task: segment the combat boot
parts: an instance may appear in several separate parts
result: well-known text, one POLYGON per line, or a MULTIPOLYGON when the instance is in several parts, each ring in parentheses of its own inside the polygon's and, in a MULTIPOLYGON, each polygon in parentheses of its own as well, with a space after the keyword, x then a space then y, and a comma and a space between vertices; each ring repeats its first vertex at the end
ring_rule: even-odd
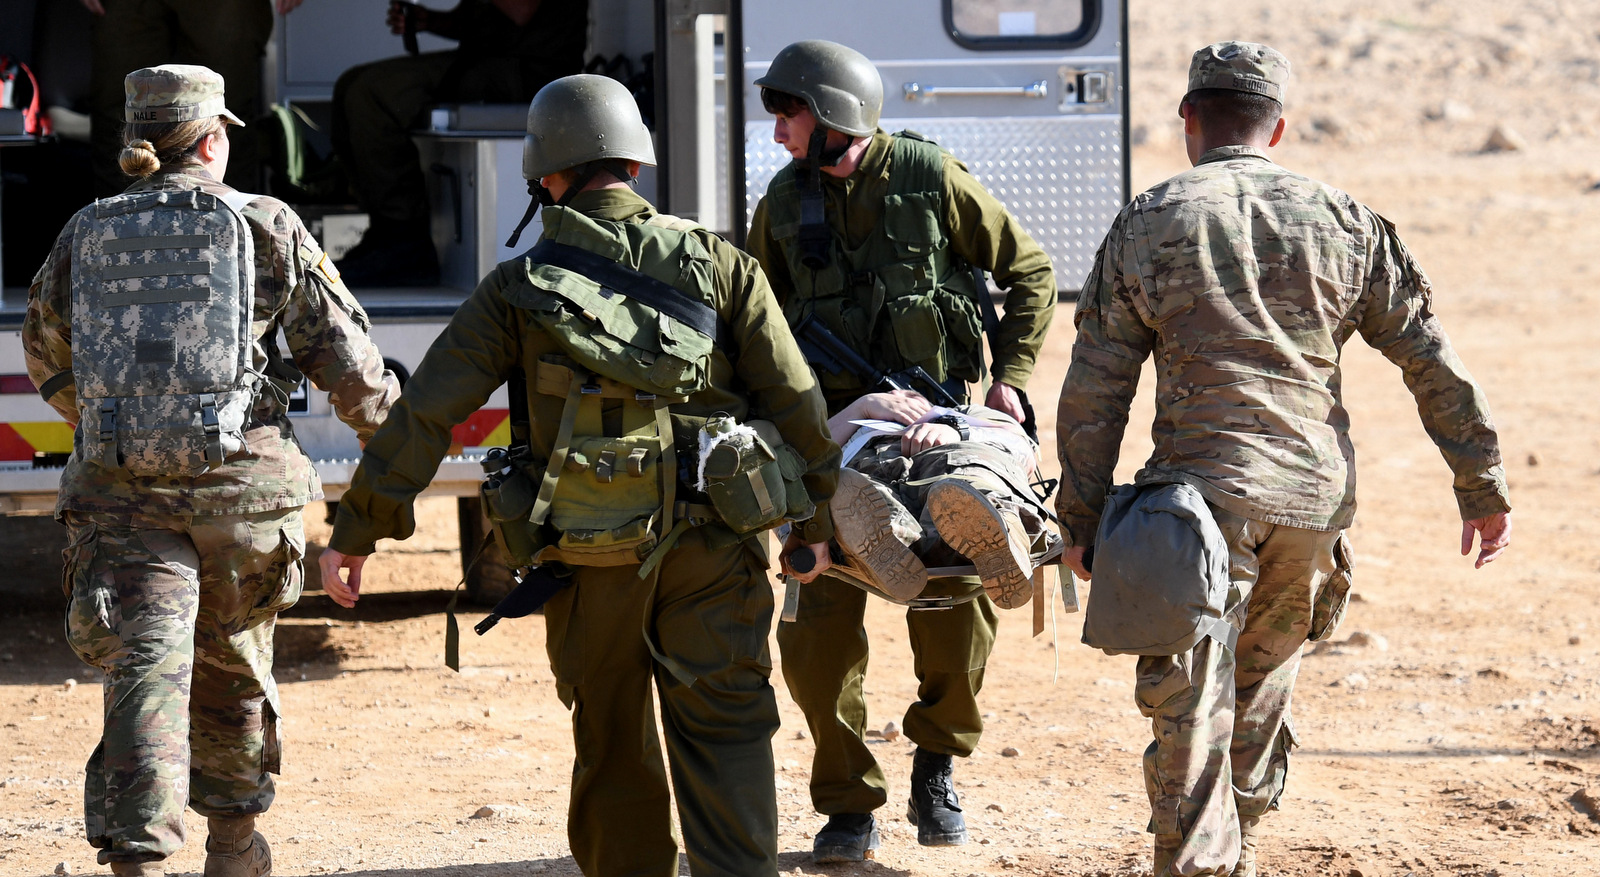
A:
POLYGON ((962 480, 951 478, 935 483, 928 492, 927 507, 941 538, 952 548, 972 561, 987 593, 996 605, 1004 609, 1013 609, 1025 605, 1031 597, 1033 567, 1030 552, 1030 541, 1019 517, 1014 510, 998 508, 974 485, 962 480))
POLYGON ((908 600, 920 594, 927 585, 927 571, 922 561, 894 535, 896 504, 872 483, 868 476, 851 469, 842 469, 832 503, 835 538, 851 567, 864 573, 862 578, 896 600, 908 600))
POLYGON ((952 756, 927 751, 918 746, 914 756, 911 778, 911 794, 907 816, 908 822, 918 827, 918 843, 925 846, 953 846, 967 843, 968 835, 958 798, 952 783, 952 756))
POLYGON ((1241 846, 1238 863, 1232 873, 1232 877, 1256 877, 1257 873, 1256 862, 1257 842, 1261 817, 1239 815, 1241 846))
POLYGON ((813 861, 820 864, 852 862, 860 862, 873 857, 873 853, 880 845, 880 837, 873 814, 837 814, 830 816, 827 822, 814 838, 813 861))
POLYGON ((268 877, 271 872, 271 851, 266 839, 254 829, 256 816, 251 815, 232 817, 208 817, 208 836, 205 846, 207 854, 202 877, 268 877))
POLYGON ((136 862, 114 861, 109 863, 112 874, 116 877, 165 877, 165 870, 163 864, 158 862, 136 862))

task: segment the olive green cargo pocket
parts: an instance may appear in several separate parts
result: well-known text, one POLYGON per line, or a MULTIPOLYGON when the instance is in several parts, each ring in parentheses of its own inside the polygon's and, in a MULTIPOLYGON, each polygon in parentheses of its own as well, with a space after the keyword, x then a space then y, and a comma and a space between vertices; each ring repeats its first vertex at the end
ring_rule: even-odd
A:
POLYGON ((262 769, 264 773, 281 774, 282 748, 280 711, 274 698, 268 697, 263 704, 262 727, 263 738, 262 743, 262 769))
POLYGON ((1341 532, 1333 548, 1335 570, 1320 583, 1313 607, 1309 636, 1310 641, 1321 641, 1327 639, 1337 630, 1347 610, 1353 579, 1353 552, 1346 534, 1341 532))
POLYGON ((700 464, 703 488, 724 524, 739 535, 774 527, 787 517, 789 501, 781 462, 767 435, 776 437, 776 428, 758 429, 755 422, 740 426, 732 417, 718 416, 709 419, 700 434, 698 444, 702 448, 700 464))
POLYGON ((898 255, 903 257, 929 254, 943 247, 946 241, 941 224, 943 213, 940 192, 919 192, 886 197, 884 207, 884 233, 894 244, 898 255))
POLYGON ((65 633, 67 642, 79 659, 88 665, 105 670, 109 661, 122 647, 120 635, 121 617, 120 596, 107 569, 105 575, 96 574, 99 535, 98 528, 89 525, 73 528, 71 541, 64 553, 63 586, 69 598, 65 633))
POLYGON ((931 295, 917 295, 898 298, 886 303, 887 314, 897 350, 907 366, 920 365, 938 382, 946 379, 946 364, 944 355, 945 333, 943 321, 931 295))
POLYGON ((594 437, 575 443, 569 451, 551 504, 549 523, 562 534, 552 553, 543 559, 556 559, 580 566, 614 566, 640 563, 656 543, 656 520, 661 511, 660 438, 653 436, 594 437))

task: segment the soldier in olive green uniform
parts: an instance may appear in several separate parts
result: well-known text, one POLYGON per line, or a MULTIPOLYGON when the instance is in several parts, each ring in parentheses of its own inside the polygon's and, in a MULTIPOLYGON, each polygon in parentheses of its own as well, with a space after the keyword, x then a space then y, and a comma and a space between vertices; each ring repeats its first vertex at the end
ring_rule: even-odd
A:
MULTIPOLYGON (((239 194, 220 182, 228 162, 227 123, 239 124, 223 105, 221 76, 201 67, 171 65, 128 74, 126 170, 139 177, 124 196, 86 207, 69 222, 31 286, 23 340, 29 374, 50 404, 79 429, 60 484, 57 514, 70 530, 68 640, 80 658, 106 673, 104 733, 85 770, 86 836, 118 875, 160 875, 163 861, 183 844, 185 803, 208 818, 206 877, 260 877, 270 870, 270 851, 253 823, 272 803, 280 755, 278 690, 271 674, 274 618, 300 595, 305 544, 299 509, 322 495, 314 466, 295 440, 286 413, 287 395, 304 375, 329 393, 338 415, 364 439, 373 434, 399 390, 368 337, 368 321, 296 214, 276 199, 239 194), (131 372, 161 400, 162 386, 218 349, 240 349, 247 396, 234 454, 194 469, 139 474, 139 396, 92 403, 106 366, 118 367, 116 344, 96 344, 95 321, 116 334, 138 334, 142 320, 156 325, 138 340, 131 372), (238 209, 251 246, 232 251, 223 236, 176 234, 148 208, 184 203, 205 212, 238 209), (233 310, 240 332, 233 337, 161 319, 150 309, 196 301, 200 314, 233 310), (228 301, 222 285, 246 271, 254 287, 238 284, 238 299, 228 301), (107 234, 105 222, 124 220, 130 236, 107 234), (73 305, 86 299, 106 304, 102 315, 73 305), (106 288, 86 288, 86 278, 99 268, 106 288), (183 249, 198 251, 201 261, 171 261, 183 249), (229 252, 251 252, 253 265, 229 260, 229 252), (289 349, 282 356, 276 342, 280 329, 289 349)), ((183 420, 227 420, 208 402, 183 420)), ((149 447, 174 443, 177 430, 163 430, 149 447)))
MULTIPOLYGON (((748 246, 765 269, 792 328, 812 318, 888 373, 919 365, 964 403, 967 383, 982 378, 982 311, 972 267, 988 271, 1008 296, 992 345, 988 406, 1025 421, 1021 392, 1026 386, 1053 314, 1057 291, 1049 258, 1008 212, 947 152, 910 132, 892 136, 877 129, 883 84, 871 61, 847 47, 825 41, 804 41, 784 48, 760 80, 764 105, 776 115, 775 137, 796 160, 777 174, 753 217, 748 246)), ((818 860, 858 860, 877 843, 871 812, 886 802, 886 780, 861 736, 867 719, 862 687, 869 652, 863 627, 865 594, 851 586, 825 579, 802 590, 798 622, 779 625, 785 680, 807 716, 817 747, 811 781, 813 804, 830 819, 815 841, 818 860)), ((906 734, 919 745, 913 776, 911 817, 919 823, 919 841, 932 845, 965 843, 967 833, 950 783, 951 757, 970 755, 983 725, 976 699, 996 631, 995 604, 985 596, 946 611, 908 613, 920 697, 903 718, 906 734)), ((822 374, 831 414, 873 389, 863 376, 822 374)), ((959 579, 932 582, 926 594, 970 592, 977 582, 959 579)))
MULTIPOLYGON (((122 191, 126 180, 117 166, 122 119, 123 79, 127 71, 168 63, 200 64, 216 71, 230 84, 231 101, 241 117, 254 120, 261 114, 261 76, 263 55, 274 25, 274 0, 81 0, 95 14, 91 82, 91 138, 97 194, 102 198, 122 191)), ((259 153, 255 135, 247 131, 235 132, 226 183, 253 192, 259 185, 259 153)), ((301 0, 277 0, 278 11, 286 13, 299 5, 301 0)))
POLYGON ((1484 395, 1458 358, 1431 307, 1432 288, 1389 222, 1343 192, 1275 165, 1263 152, 1283 135, 1282 102, 1290 65, 1280 53, 1259 44, 1226 42, 1195 53, 1181 110, 1192 168, 1140 195, 1114 220, 1075 311, 1078 334, 1056 421, 1063 472, 1058 508, 1070 546, 1066 559, 1085 579, 1084 554, 1094 541, 1142 362, 1153 355, 1157 364, 1155 448, 1136 484, 1187 483, 1203 495, 1229 545, 1234 602, 1228 619, 1240 633, 1232 651, 1209 636, 1185 654, 1140 657, 1135 696, 1156 737, 1144 756, 1157 875, 1254 875, 1257 829, 1264 814, 1278 805, 1294 740, 1289 705, 1303 643, 1329 635, 1348 596, 1349 545, 1342 535, 1355 511, 1353 451, 1340 395, 1339 348, 1356 333, 1401 368, 1427 431, 1451 467, 1463 527, 1462 554, 1469 554, 1474 532, 1481 534, 1480 568, 1508 547, 1511 528, 1505 474, 1484 395))
MULTIPOLYGON (((370 442, 341 507, 323 564, 325 585, 336 599, 351 605, 359 594, 359 567, 380 537, 405 538, 414 530, 412 503, 449 447, 449 429, 478 409, 501 384, 526 374, 530 450, 543 483, 556 485, 546 507, 562 504, 565 488, 604 469, 601 482, 584 481, 593 496, 600 483, 622 483, 655 465, 647 451, 607 459, 573 437, 589 429, 621 437, 641 404, 657 404, 659 397, 615 391, 600 372, 617 364, 595 363, 592 392, 569 388, 585 339, 600 330, 594 310, 609 309, 629 292, 596 296, 588 309, 556 304, 595 282, 551 263, 540 254, 565 252, 593 262, 672 285, 669 298, 712 308, 725 327, 705 358, 709 375, 703 388, 669 407, 673 448, 693 449, 700 422, 717 413, 772 421, 804 463, 803 481, 817 512, 796 527, 824 569, 832 526, 827 506, 838 476, 839 450, 827 435, 824 402, 755 261, 700 227, 658 214, 623 182, 654 157, 649 134, 627 89, 607 77, 582 75, 562 78, 543 89, 530 105, 523 169, 545 203, 543 240, 528 256, 500 264, 461 307, 425 357, 384 428, 370 442), (599 398, 602 416, 583 426, 585 393, 599 398)), ((568 829, 572 852, 584 874, 677 875, 678 857, 652 702, 652 680, 663 713, 668 762, 692 874, 734 877, 777 874, 777 820, 771 738, 779 724, 766 645, 774 605, 763 544, 714 521, 691 520, 668 499, 667 537, 645 544, 652 569, 633 557, 613 566, 586 566, 579 553, 593 531, 563 529, 557 544, 571 581, 544 605, 548 650, 561 699, 572 711, 576 755, 568 829)), ((642 358, 662 367, 681 368, 679 323, 664 314, 637 327, 637 338, 659 348, 642 358)), ((693 454, 685 450, 688 477, 669 489, 682 498, 693 478, 693 454)), ((681 463, 663 450, 669 474, 681 463)))

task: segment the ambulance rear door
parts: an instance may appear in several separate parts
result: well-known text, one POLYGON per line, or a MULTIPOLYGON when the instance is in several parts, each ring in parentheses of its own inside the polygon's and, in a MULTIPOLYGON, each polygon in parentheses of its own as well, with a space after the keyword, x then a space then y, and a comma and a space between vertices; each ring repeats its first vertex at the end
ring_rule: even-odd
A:
POLYGON ((799 39, 828 39, 853 47, 873 60, 882 76, 885 94, 881 128, 893 132, 908 128, 932 139, 956 155, 1052 256, 1060 289, 1074 291, 1086 276, 1098 244, 1129 193, 1126 98, 1127 57, 1125 0, 808 0, 804 3, 745 0, 729 20, 729 70, 742 70, 742 76, 730 76, 729 106, 742 113, 743 150, 730 150, 730 179, 744 181, 743 192, 730 192, 735 238, 742 241, 750 216, 775 172, 791 159, 772 139, 773 119, 762 107, 756 81, 782 47, 799 39))

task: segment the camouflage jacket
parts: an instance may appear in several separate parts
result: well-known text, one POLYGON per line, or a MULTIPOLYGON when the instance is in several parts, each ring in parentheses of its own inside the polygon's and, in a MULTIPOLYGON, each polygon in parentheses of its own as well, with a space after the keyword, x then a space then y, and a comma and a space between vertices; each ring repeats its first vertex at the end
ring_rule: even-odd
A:
MULTIPOLYGON (((296 214, 280 200, 258 195, 241 211, 252 230, 256 267, 253 331, 257 339, 282 334, 287 344, 287 360, 273 343, 265 345, 272 362, 256 362, 254 367, 279 378, 296 379, 302 374, 327 393, 338 416, 365 440, 375 432, 398 394, 398 386, 369 337, 369 320, 296 214)), ((262 394, 245 435, 247 449, 203 475, 140 477, 104 467, 83 455, 81 429, 61 480, 57 510, 175 515, 246 513, 299 506, 322 497, 320 482, 310 460, 298 444, 286 413, 270 394, 262 394)), ((28 373, 37 386, 72 367, 71 286, 74 218, 64 228, 32 284, 22 335, 28 373)), ((233 190, 196 168, 182 168, 135 183, 128 192, 195 189, 221 195, 233 190)), ((69 386, 48 400, 68 422, 80 419, 75 389, 69 386)))
POLYGON ((1250 146, 1209 150, 1195 167, 1143 193, 1121 211, 1102 245, 1076 306, 1078 334, 1059 405, 1057 428, 1063 474, 1057 508, 1073 545, 1091 545, 1108 490, 1142 363, 1153 353, 1156 371, 1154 451, 1135 481, 1180 480, 1191 484, 1222 509, 1259 521, 1320 530, 1346 528, 1355 511, 1355 468, 1340 386, 1339 349, 1355 332, 1401 369, 1428 433, 1452 469, 1459 510, 1465 520, 1510 509, 1498 442, 1484 395, 1457 356, 1431 306, 1431 285, 1387 221, 1339 190, 1280 168, 1250 146))
MULTIPOLYGON (((997 199, 955 157, 944 154, 942 212, 936 219, 951 249, 964 260, 989 272, 998 286, 1006 291, 1005 306, 993 347, 997 352, 989 373, 994 379, 1025 390, 1053 316, 1058 291, 1050 258, 997 199)), ((872 235, 881 234, 890 187, 892 136, 880 130, 873 136, 858 168, 844 179, 824 174, 822 188, 829 227, 847 251, 860 250, 872 235)), ((781 305, 797 293, 782 243, 773 235, 772 206, 765 196, 754 211, 746 247, 763 267, 781 305)), ((850 400, 834 400, 836 409, 850 400)))
MULTIPOLYGON (((542 328, 531 313, 512 304, 507 295, 527 281, 527 260, 519 258, 499 263, 460 306, 412 376, 387 422, 367 446, 349 489, 343 496, 329 546, 348 555, 368 555, 379 538, 407 539, 415 529, 414 498, 429 484, 450 444, 450 428, 466 419, 520 368, 524 375, 536 375, 541 358, 563 353, 558 340, 542 328)), ((726 325, 728 342, 712 352, 708 386, 672 408, 673 415, 707 417, 721 412, 742 421, 752 418, 771 420, 809 465, 803 480, 818 509, 800 528, 807 542, 825 542, 833 533, 829 502, 837 483, 841 451, 829 436, 821 392, 790 334, 758 264, 707 230, 691 231, 710 254, 712 285, 701 294, 726 325)), ((559 236, 562 216, 575 211, 601 224, 643 223, 656 213, 647 201, 628 189, 587 190, 574 198, 568 208, 544 213, 544 239, 559 236)), ((565 398, 538 392, 529 379, 530 444, 535 458, 548 461, 559 433, 565 398)), ((641 256, 622 249, 619 263, 637 268, 641 256)), ((679 448, 689 447, 690 437, 678 437, 679 448)))

